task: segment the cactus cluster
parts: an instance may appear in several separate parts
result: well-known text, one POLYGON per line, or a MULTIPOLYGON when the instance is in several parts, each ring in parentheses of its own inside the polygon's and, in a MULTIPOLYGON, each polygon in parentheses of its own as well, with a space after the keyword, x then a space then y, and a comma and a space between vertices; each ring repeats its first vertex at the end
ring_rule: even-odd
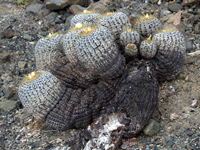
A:
POLYGON ((128 16, 121 12, 102 14, 87 12, 76 15, 72 18, 71 27, 65 34, 56 34, 41 39, 36 43, 35 50, 35 56, 37 72, 26 77, 25 78, 19 88, 19 97, 24 107, 38 120, 44 122, 49 126, 62 130, 73 128, 84 128, 102 114, 111 111, 118 112, 124 109, 130 117, 132 124, 137 124, 137 128, 132 128, 131 136, 135 136, 149 121, 158 103, 158 92, 159 86, 158 82, 172 79, 179 73, 183 64, 186 47, 184 37, 182 33, 175 29, 167 30, 162 30, 162 25, 159 19, 152 16, 137 19, 133 25, 130 22, 128 16))

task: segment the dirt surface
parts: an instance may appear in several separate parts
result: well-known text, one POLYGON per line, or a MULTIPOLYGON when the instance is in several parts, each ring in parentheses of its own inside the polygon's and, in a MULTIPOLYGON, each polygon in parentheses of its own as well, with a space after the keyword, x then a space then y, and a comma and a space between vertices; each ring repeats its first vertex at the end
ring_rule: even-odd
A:
MULTIPOLYGON (((142 133, 137 136, 133 144, 125 149, 193 149, 197 150, 200 149, 200 90, 200 55, 196 55, 193 57, 186 56, 191 61, 187 61, 180 74, 174 80, 165 82, 160 84, 159 103, 159 109, 161 113, 161 119, 156 118, 160 124, 160 131, 155 135, 151 137, 147 136, 142 133), (198 104, 197 107, 194 107, 194 100, 197 100, 198 104), (173 115, 174 121, 170 120, 170 115, 173 115)), ((0 4, 0 32, 3 32, 2 28, 8 25, 12 25, 14 36, 11 38, 0 39, 0 58, 3 58, 6 54, 10 54, 11 58, 8 62, 4 63, 1 62, 0 71, 1 82, 0 86, 2 91, 6 92, 5 88, 11 85, 15 87, 15 93, 17 93, 17 89, 20 81, 25 74, 35 69, 35 64, 33 54, 34 45, 38 39, 37 38, 30 41, 25 40, 23 37, 26 33, 33 36, 40 33, 37 28, 39 21, 34 21, 34 16, 25 15, 25 11, 22 7, 11 4, 0 4), (26 60, 28 68, 19 70, 19 61, 23 61, 26 60), (12 19, 17 19, 17 22, 11 22, 12 19)), ((77 130, 59 131, 46 127, 45 125, 38 122, 26 113, 20 106, 16 106, 13 110, 6 111, 1 108, 0 113, 0 149, 64 149, 68 149, 65 143, 72 139, 77 130)), ((3 95, 1 95, 0 101, 0 105, 8 101, 20 102, 16 94, 9 100, 3 95)))

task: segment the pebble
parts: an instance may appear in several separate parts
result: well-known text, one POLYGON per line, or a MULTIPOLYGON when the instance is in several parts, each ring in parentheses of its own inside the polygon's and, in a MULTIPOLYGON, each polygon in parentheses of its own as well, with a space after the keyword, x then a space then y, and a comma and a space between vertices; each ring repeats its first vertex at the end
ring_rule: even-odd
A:
POLYGON ((25 61, 19 61, 18 63, 18 67, 21 69, 23 69, 27 67, 27 62, 25 61))
POLYGON ((194 133, 190 131, 188 131, 187 134, 190 138, 194 133))
POLYGON ((3 39, 4 37, 7 38, 12 38, 14 34, 13 35, 13 30, 12 29, 8 29, 1 32, 2 36, 3 34, 3 39))
POLYGON ((87 10, 101 13, 106 13, 108 10, 109 9, 102 4, 104 3, 98 2, 94 2, 96 3, 92 3, 88 8, 87 6, 87 10))
POLYGON ((196 100, 193 100, 191 106, 192 108, 196 108, 198 105, 198 100, 194 99, 196 100))
POLYGON ((200 34, 200 22, 199 22, 195 25, 194 29, 194 33, 199 34, 200 34))
POLYGON ((75 15, 80 13, 87 9, 86 7, 83 7, 79 5, 73 5, 69 7, 69 11, 73 14, 75 15))
POLYGON ((5 63, 9 61, 11 57, 10 54, 7 54, 3 56, 1 60, 2 63, 5 63))
POLYGON ((177 12, 183 8, 183 6, 179 4, 175 3, 172 3, 174 4, 169 5, 168 9, 173 12, 177 12))
POLYGON ((5 90, 5 97, 9 99, 13 97, 15 93, 15 87, 13 86, 8 86, 10 87, 6 87, 5 90))
POLYGON ((152 119, 148 125, 143 129, 144 134, 150 136, 152 136, 158 133, 160 129, 159 124, 157 121, 152 119))
POLYGON ((39 15, 39 13, 45 6, 42 4, 30 4, 32 5, 28 5, 26 8, 26 13, 29 14, 39 15))
POLYGON ((170 120, 172 121, 177 119, 178 117, 179 116, 175 113, 171 113, 170 116, 170 120))
POLYGON ((187 52, 191 52, 193 49, 193 44, 189 38, 187 38, 186 41, 186 50, 187 52))
POLYGON ((22 102, 11 100, 3 100, 5 101, 1 101, 0 104, 0 109, 5 110, 3 111, 8 112, 12 110, 20 107, 21 103, 22 102))
POLYGON ((63 23, 62 22, 62 20, 58 17, 56 17, 55 22, 57 24, 63 23))
POLYGON ((32 38, 30 35, 26 34, 24 35, 24 39, 29 41, 33 39, 32 38))
POLYGON ((83 6, 87 6, 88 4, 88 0, 74 0, 76 1, 68 0, 46 0, 46 8, 50 10, 60 10, 68 6, 75 4, 83 6))
POLYGON ((50 14, 45 17, 52 22, 56 19, 57 15, 57 13, 55 12, 51 12, 50 14))
POLYGON ((11 28, 11 25, 7 25, 3 27, 2 30, 8 30, 6 29, 11 28))

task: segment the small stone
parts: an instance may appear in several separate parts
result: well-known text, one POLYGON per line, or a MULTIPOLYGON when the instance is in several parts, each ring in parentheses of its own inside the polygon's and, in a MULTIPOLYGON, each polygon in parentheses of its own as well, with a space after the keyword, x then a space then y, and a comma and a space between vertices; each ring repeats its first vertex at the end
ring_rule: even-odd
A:
POLYGON ((192 24, 188 24, 187 27, 188 28, 193 28, 193 25, 192 24))
POLYGON ((11 57, 10 54, 7 54, 3 56, 1 60, 2 63, 5 63, 10 60, 11 57))
POLYGON ((56 17, 55 22, 57 24, 63 23, 62 22, 62 20, 58 17, 56 17))
POLYGON ((171 137, 169 136, 168 137, 167 135, 166 140, 168 143, 171 139, 171 137))
POLYGON ((179 116, 175 113, 171 113, 170 118, 171 121, 176 120, 178 117, 179 116))
POLYGON ((171 4, 168 8, 170 11, 177 12, 183 8, 183 6, 179 4, 175 3, 173 4, 171 4))
POLYGON ((45 17, 52 22, 55 21, 56 17, 57 17, 57 13, 55 12, 51 12, 50 14, 45 17))
POLYGON ((198 100, 194 99, 196 100, 193 100, 191 106, 192 108, 196 108, 198 105, 198 100))
POLYGON ((5 97, 9 99, 12 98, 15 93, 15 87, 13 86, 8 86, 10 87, 6 87, 5 90, 5 97))
POLYGON ((188 131, 187 134, 190 138, 194 133, 190 131, 188 131))
POLYGON ((159 124, 158 122, 152 119, 148 125, 144 127, 146 128, 143 129, 144 134, 150 136, 152 136, 158 133, 160 129, 159 124))
POLYGON ((29 41, 33 39, 32 38, 30 35, 26 34, 24 35, 24 39, 29 41))
POLYGON ((86 7, 83 7, 79 5, 73 5, 69 7, 69 11, 73 14, 75 15, 80 13, 87 9, 86 7))
POLYGON ((194 49, 193 48, 193 44, 190 39, 187 38, 186 41, 186 51, 189 52, 193 51, 194 49))
POLYGON ((194 56, 187 55, 185 58, 184 64, 193 64, 195 61, 196 60, 192 57, 194 56))
POLYGON ((4 31, 2 31, 1 35, 2 33, 3 37, 8 38, 12 38, 13 37, 13 33, 12 29, 8 29, 4 31))
POLYGON ((19 61, 18 63, 18 67, 21 69, 23 69, 27 67, 27 62, 25 61, 19 61))
POLYGON ((32 4, 26 7, 26 13, 29 14, 39 15, 39 13, 45 6, 42 4, 32 4))
POLYGON ((199 22, 195 25, 194 29, 194 33, 199 34, 200 34, 200 22, 199 22))
POLYGON ((50 10, 60 10, 68 6, 75 4, 83 6, 87 6, 89 1, 87 0, 78 0, 74 1, 70 0, 46 0, 46 8, 50 10))
POLYGON ((43 31, 45 32, 41 32, 41 35, 45 36, 45 37, 51 33, 48 31, 43 31))
POLYGON ((8 30, 6 29, 11 28, 11 25, 7 25, 3 27, 2 30, 8 30))
POLYGON ((108 8, 104 6, 101 2, 94 2, 96 3, 92 3, 87 9, 87 10, 96 12, 100 13, 104 13, 108 11, 108 8))
POLYGON ((21 103, 22 102, 11 100, 3 100, 5 101, 1 101, 0 104, 0 109, 5 110, 3 111, 8 112, 12 110, 20 107, 21 103))

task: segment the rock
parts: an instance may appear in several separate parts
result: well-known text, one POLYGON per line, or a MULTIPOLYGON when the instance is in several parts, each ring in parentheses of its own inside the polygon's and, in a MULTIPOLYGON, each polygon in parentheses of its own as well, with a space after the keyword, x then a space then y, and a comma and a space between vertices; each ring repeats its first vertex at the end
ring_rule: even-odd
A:
POLYGON ((71 5, 76 4, 83 6, 87 6, 89 1, 90 0, 78 0, 74 1, 70 0, 46 0, 46 8, 50 10, 57 10, 62 9, 66 7, 71 5))
POLYGON ((143 129, 144 134, 150 136, 152 136, 158 133, 160 129, 159 124, 158 122, 152 119, 148 125, 144 127, 146 128, 143 129))
POLYGON ((190 52, 195 49, 193 49, 193 44, 190 39, 187 38, 186 41, 186 51, 188 52, 190 52))
POLYGON ((27 62, 25 61, 19 61, 18 63, 18 67, 21 69, 23 69, 27 67, 27 62))
POLYGON ((56 17, 55 22, 57 24, 63 23, 62 22, 62 20, 58 17, 56 17))
POLYGON ((108 11, 108 8, 103 5, 103 4, 99 2, 94 2, 96 3, 92 3, 87 9, 87 10, 101 13, 104 13, 108 11))
POLYGON ((6 87, 5 90, 5 97, 9 99, 12 98, 15 93, 15 87, 13 86, 8 86, 10 87, 6 87))
POLYGON ((52 22, 55 21, 56 17, 57 17, 57 13, 55 12, 51 12, 50 14, 45 17, 52 22))
POLYGON ((197 1, 198 3, 198 0, 183 0, 181 4, 181 5, 186 6, 194 5, 197 1))
POLYGON ((7 54, 3 56, 1 60, 2 63, 5 63, 10 60, 11 57, 10 54, 7 54))
POLYGON ((200 22, 199 22, 195 25, 194 29, 194 33, 199 34, 200 34, 200 22))
POLYGON ((32 4, 28 6, 27 5, 26 12, 28 14, 30 14, 39 15, 39 13, 45 6, 42 4, 32 4))
POLYGON ((86 11, 86 7, 83 7, 79 5, 73 5, 69 7, 69 11, 73 14, 75 15, 80 13, 84 11, 85 9, 86 11))
POLYGON ((11 100, 3 100, 5 101, 1 101, 0 104, 0 109, 2 109, 7 112, 11 111, 12 110, 20 107, 21 103, 22 102, 11 100))
POLYGON ((6 30, 1 32, 2 36, 2 38, 12 38, 13 37, 13 33, 12 29, 8 29, 6 30))
POLYGON ((30 35, 26 34, 24 35, 24 39, 29 41, 33 39, 32 38, 30 35))
POLYGON ((74 15, 72 15, 68 17, 65 22, 65 26, 68 26, 69 27, 71 23, 71 19, 72 19, 74 15))
POLYGON ((41 32, 41 35, 45 36, 45 37, 51 33, 48 31, 43 31, 45 32, 41 32))
POLYGON ((172 121, 177 119, 178 117, 179 116, 175 113, 171 113, 170 116, 170 120, 172 121))
POLYGON ((194 99, 196 100, 193 100, 191 106, 192 108, 196 108, 198 105, 198 100, 194 99))
POLYGON ((192 64, 196 61, 195 60, 192 55, 191 57, 190 55, 188 56, 188 54, 185 58, 184 64, 192 64))
POLYGON ((169 6, 168 8, 170 11, 177 12, 183 8, 183 6, 179 4, 175 3, 174 3, 170 5, 169 6))
POLYGON ((187 134, 190 138, 194 133, 190 131, 188 131, 187 134))
POLYGON ((65 20, 70 16, 73 14, 70 14, 66 12, 65 12, 63 16, 63 17, 65 20))
POLYGON ((50 12, 50 10, 45 8, 44 7, 41 11, 40 9, 40 12, 37 14, 41 17, 47 16, 50 12))
POLYGON ((188 19, 188 21, 191 23, 189 24, 193 24, 199 20, 199 16, 197 15, 191 15, 188 19))
POLYGON ((11 25, 7 25, 3 27, 2 30, 8 30, 6 29, 11 28, 11 25))

